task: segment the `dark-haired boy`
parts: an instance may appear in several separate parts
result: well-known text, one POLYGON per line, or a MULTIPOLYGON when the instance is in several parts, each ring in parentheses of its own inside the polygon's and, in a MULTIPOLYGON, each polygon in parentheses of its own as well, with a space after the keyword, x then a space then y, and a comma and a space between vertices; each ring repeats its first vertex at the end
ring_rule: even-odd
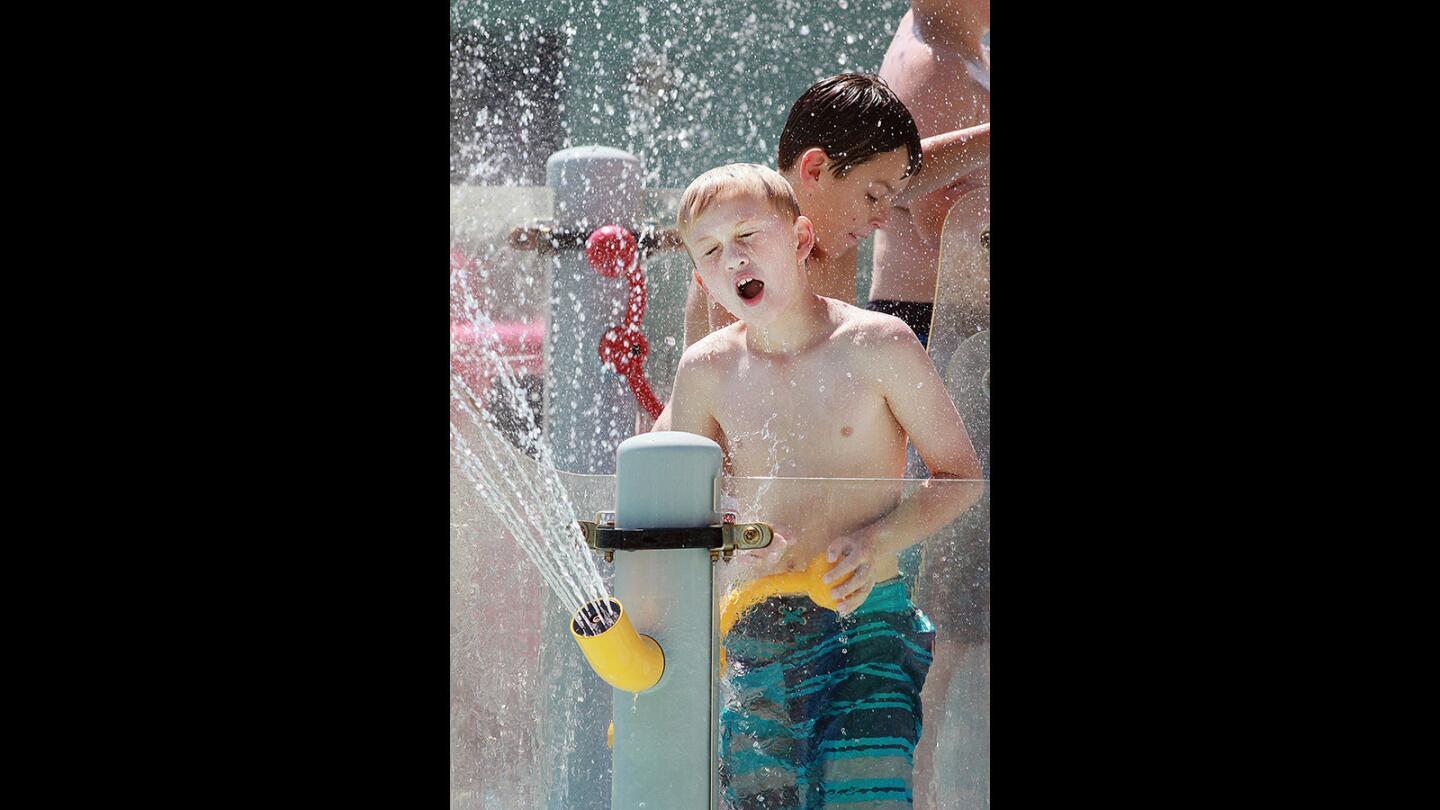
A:
MULTIPOLYGON (((814 225, 816 244, 807 263, 812 287, 820 295, 848 302, 855 302, 858 244, 890 219, 891 210, 942 188, 988 163, 989 124, 948 132, 922 141, 911 113, 881 77, 871 74, 843 73, 820 80, 807 89, 794 104, 780 137, 776 167, 791 185, 805 215, 814 225)), ((686 306, 685 345, 690 345, 707 333, 735 319, 692 283, 686 306)), ((871 308, 901 317, 925 344, 929 323, 928 309, 922 317, 880 305, 871 308)))

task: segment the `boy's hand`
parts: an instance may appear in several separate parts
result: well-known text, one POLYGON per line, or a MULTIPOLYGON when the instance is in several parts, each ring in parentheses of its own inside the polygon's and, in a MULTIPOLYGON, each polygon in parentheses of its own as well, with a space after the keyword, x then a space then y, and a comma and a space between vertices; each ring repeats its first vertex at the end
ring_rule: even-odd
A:
POLYGON ((837 564, 821 579, 827 584, 841 582, 831 590, 832 597, 837 600, 837 611, 842 615, 847 615, 859 607, 867 598, 874 586, 873 577, 872 552, 873 542, 872 532, 866 527, 838 538, 829 545, 827 559, 837 564))
MULTIPOLYGON (((754 579, 774 573, 781 569, 781 564, 791 543, 783 534, 780 526, 772 524, 772 539, 769 545, 760 549, 748 550, 736 555, 736 562, 740 565, 745 579, 754 579)), ((795 566, 791 559, 786 567, 793 570, 795 566)))

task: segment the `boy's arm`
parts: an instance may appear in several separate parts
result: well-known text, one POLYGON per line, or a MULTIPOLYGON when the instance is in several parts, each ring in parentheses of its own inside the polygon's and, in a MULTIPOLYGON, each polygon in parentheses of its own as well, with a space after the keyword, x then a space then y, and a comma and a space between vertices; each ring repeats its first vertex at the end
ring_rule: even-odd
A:
POLYGON ((922 161, 920 170, 911 178, 909 184, 892 202, 893 207, 907 207, 913 202, 973 172, 988 163, 990 152, 990 122, 969 128, 956 130, 922 140, 922 161))
POLYGON ((670 400, 656 423, 655 430, 683 431, 706 437, 723 445, 721 430, 711 411, 715 382, 708 363, 695 352, 687 350, 681 358, 670 400))
POLYGON ((911 331, 899 323, 879 342, 875 367, 888 371, 882 377, 889 407, 932 473, 932 480, 924 483, 896 508, 878 520, 833 541, 828 548, 828 559, 836 564, 823 580, 835 583, 860 568, 859 574, 833 589, 842 613, 853 611, 870 594, 872 561, 898 552, 929 537, 974 505, 983 493, 980 464, 958 412, 930 358, 911 331), (935 479, 959 479, 975 483, 937 483, 935 479))
POLYGON ((651 427, 649 432, 659 432, 672 430, 671 423, 672 422, 671 415, 673 398, 667 401, 661 413, 651 427))
POLYGON ((910 330, 902 324, 903 332, 897 339, 881 342, 878 348, 885 356, 887 374, 881 376, 885 383, 887 403, 934 478, 953 478, 978 481, 982 475, 978 458, 958 411, 930 356, 910 330))

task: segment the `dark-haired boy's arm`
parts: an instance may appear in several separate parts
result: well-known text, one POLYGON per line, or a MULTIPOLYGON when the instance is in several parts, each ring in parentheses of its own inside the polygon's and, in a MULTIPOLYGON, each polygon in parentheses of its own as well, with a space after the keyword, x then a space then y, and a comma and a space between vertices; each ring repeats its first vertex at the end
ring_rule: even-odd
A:
POLYGON ((988 122, 977 126, 949 132, 923 139, 921 168, 910 180, 907 186, 892 202, 893 207, 908 207, 911 202, 926 196, 986 165, 990 154, 990 124, 988 122))

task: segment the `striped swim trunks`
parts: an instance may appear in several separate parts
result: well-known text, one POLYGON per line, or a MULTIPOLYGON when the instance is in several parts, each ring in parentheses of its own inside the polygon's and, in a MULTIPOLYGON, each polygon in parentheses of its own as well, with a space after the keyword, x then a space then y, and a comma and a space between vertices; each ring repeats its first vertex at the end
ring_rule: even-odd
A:
POLYGON ((725 640, 728 668, 721 687, 720 772, 725 807, 731 810, 781 810, 819 808, 881 810, 912 807, 913 752, 921 731, 920 693, 931 663, 934 633, 931 623, 912 603, 903 580, 896 578, 877 584, 863 605, 847 618, 819 607, 804 596, 775 597, 756 606, 737 622, 725 640))

